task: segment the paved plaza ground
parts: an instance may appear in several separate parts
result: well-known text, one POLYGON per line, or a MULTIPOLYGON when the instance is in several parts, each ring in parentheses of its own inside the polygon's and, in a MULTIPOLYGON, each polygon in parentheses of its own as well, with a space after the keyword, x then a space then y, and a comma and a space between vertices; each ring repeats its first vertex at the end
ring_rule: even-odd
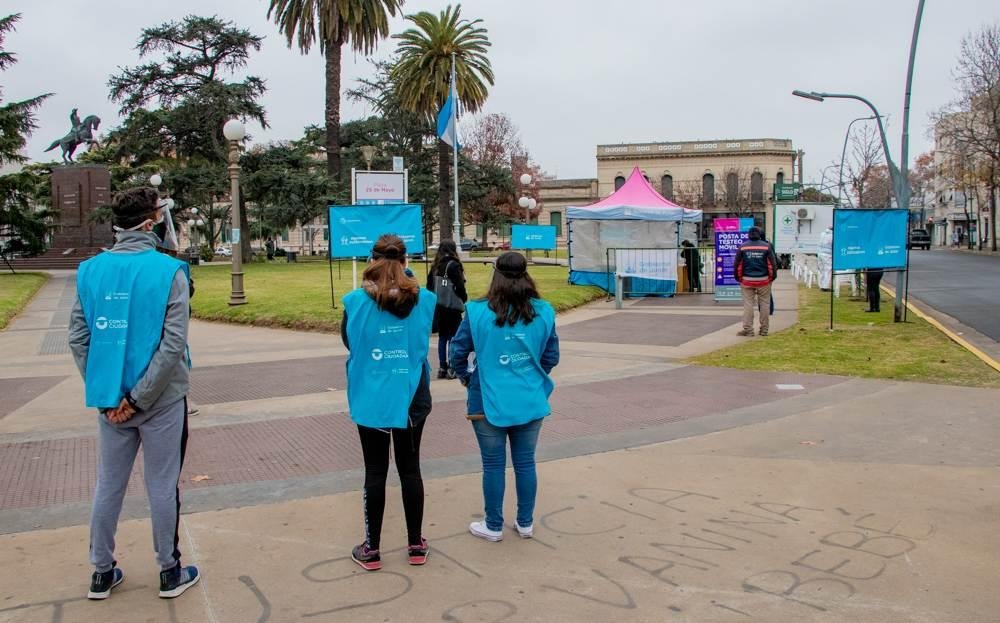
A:
MULTIPOLYGON (((562 357, 552 409, 540 439, 536 539, 522 541, 509 528, 502 543, 481 542, 467 534, 467 523, 481 515, 478 450, 464 411, 464 391, 455 381, 433 381, 434 408, 424 434, 423 463, 427 494, 425 530, 432 552, 426 567, 408 567, 398 487, 389 492, 383 540, 384 570, 368 574, 350 562, 350 548, 360 541, 362 463, 356 430, 345 413, 344 351, 339 336, 192 322, 191 341, 195 361, 191 397, 198 405, 182 480, 181 550, 204 571, 204 581, 177 601, 160 602, 141 478, 134 478, 119 535, 119 561, 129 577, 108 602, 84 600, 88 576, 86 523, 95 470, 94 415, 83 407, 82 384, 66 348, 67 312, 75 294, 70 274, 57 274, 0 339, 0 621, 577 621, 596 617, 619 621, 1000 621, 998 518, 1000 514, 1000 391, 803 374, 753 372, 684 365, 683 359, 737 342, 740 309, 700 296, 632 301, 619 311, 605 301, 559 316, 562 357)), ((796 289, 790 278, 778 281, 773 332, 795 323, 796 289)), ((506 515, 513 516, 513 482, 509 483, 506 515)))

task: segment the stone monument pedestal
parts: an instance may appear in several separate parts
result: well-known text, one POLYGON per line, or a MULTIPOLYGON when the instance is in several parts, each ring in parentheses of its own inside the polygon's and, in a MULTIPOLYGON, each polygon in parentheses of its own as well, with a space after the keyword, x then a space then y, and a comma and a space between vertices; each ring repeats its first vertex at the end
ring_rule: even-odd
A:
POLYGON ((111 179, 109 170, 105 165, 76 164, 53 168, 51 178, 52 203, 59 220, 53 232, 48 254, 53 255, 71 249, 84 250, 113 246, 114 238, 110 223, 93 223, 89 218, 94 209, 111 204, 111 179))

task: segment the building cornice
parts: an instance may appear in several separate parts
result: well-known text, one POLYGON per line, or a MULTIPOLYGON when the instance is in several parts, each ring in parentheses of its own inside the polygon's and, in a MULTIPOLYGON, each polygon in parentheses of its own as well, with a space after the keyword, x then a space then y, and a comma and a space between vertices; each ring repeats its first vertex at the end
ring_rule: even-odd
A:
POLYGON ((797 154, 790 139, 757 138, 755 139, 731 139, 704 141, 692 141, 649 143, 609 144, 597 146, 597 161, 605 161, 647 159, 682 158, 723 155, 741 156, 748 155, 771 155, 783 157, 793 157, 797 154))

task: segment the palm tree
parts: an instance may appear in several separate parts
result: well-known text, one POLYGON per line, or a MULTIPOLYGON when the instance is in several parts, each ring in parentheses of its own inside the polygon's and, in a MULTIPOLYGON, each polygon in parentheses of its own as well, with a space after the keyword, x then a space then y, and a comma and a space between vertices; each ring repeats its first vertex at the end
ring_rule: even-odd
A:
MULTIPOLYGON (((392 37, 399 40, 397 51, 400 56, 390 72, 402 105, 412 112, 425 115, 430 121, 434 118, 446 99, 449 91, 452 57, 454 53, 458 97, 465 110, 475 112, 485 103, 488 93, 486 83, 493 86, 494 76, 486 53, 490 43, 481 19, 470 21, 461 19, 461 5, 449 6, 437 16, 427 11, 405 17, 416 26, 392 37)), ((449 163, 451 148, 443 141, 439 141, 439 225, 442 240, 451 239, 449 201, 449 163)))
POLYGON ((286 37, 290 48, 297 33, 297 44, 303 54, 308 53, 313 44, 318 42, 321 54, 325 57, 326 100, 325 109, 327 167, 330 177, 340 179, 340 107, 342 46, 349 42, 355 51, 367 55, 374 51, 378 41, 389 35, 388 15, 394 16, 404 0, 270 0, 268 14, 286 37))

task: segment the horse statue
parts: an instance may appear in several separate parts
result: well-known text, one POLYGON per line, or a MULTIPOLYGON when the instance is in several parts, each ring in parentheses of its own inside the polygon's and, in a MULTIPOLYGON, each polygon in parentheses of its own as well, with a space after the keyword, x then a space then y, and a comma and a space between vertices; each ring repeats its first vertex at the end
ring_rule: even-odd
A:
POLYGON ((69 118, 73 126, 68 134, 52 143, 45 151, 49 151, 61 146, 63 160, 66 165, 74 162, 73 155, 78 146, 82 144, 93 145, 98 144, 93 134, 99 127, 101 119, 95 115, 89 115, 81 121, 77 114, 77 109, 73 109, 69 118))

